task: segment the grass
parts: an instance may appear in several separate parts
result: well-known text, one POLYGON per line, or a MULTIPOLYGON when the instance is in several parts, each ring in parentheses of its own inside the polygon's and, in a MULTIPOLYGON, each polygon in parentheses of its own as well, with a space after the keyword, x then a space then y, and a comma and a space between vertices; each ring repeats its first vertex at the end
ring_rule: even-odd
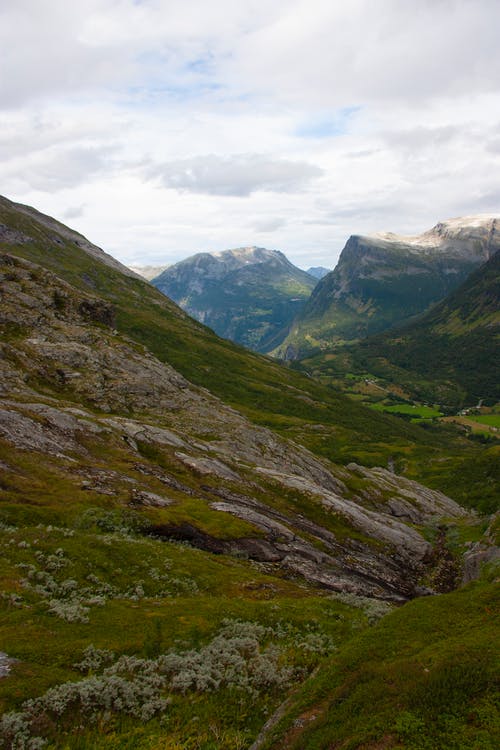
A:
POLYGON ((408 750, 492 750, 497 746, 500 729, 498 707, 495 703, 495 684, 498 688, 498 652, 496 648, 498 621, 498 593, 493 584, 483 581, 451 594, 416 600, 389 614, 374 627, 353 640, 337 655, 321 667, 318 675, 308 680, 265 745, 266 750, 322 750, 327 747, 351 750, 370 748, 404 748, 408 750))
POLYGON ((443 416, 442 412, 435 408, 422 405, 400 404, 394 404, 390 405, 379 402, 380 403, 369 404, 372 409, 393 414, 402 415, 407 415, 412 417, 412 421, 416 421, 424 419, 431 419, 443 416))
POLYGON ((500 414, 486 414, 482 415, 475 415, 470 417, 470 421, 476 422, 490 426, 500 429, 500 414))
MULTIPOLYGON (((309 587, 269 575, 260 566, 225 556, 215 556, 186 546, 101 530, 89 531, 76 522, 72 528, 41 525, 5 528, 0 533, 1 552, 0 589, 6 593, 0 601, 0 631, 3 649, 17 660, 8 679, 0 681, 0 706, 3 711, 16 710, 26 699, 40 695, 53 686, 82 678, 73 667, 89 644, 121 654, 146 655, 200 648, 215 635, 227 618, 250 622, 283 631, 278 640, 283 651, 282 659, 300 676, 312 670, 323 656, 323 650, 308 650, 299 644, 322 642, 327 651, 337 647, 367 622, 362 613, 309 587), (51 572, 56 580, 72 579, 77 582, 80 595, 91 579, 114 589, 100 606, 91 606, 87 622, 69 622, 49 612, 46 597, 20 583, 29 565, 51 572), (65 561, 60 570, 51 570, 55 559, 65 561), (22 600, 15 603, 7 595, 16 593, 22 600), (138 596, 130 594, 140 585, 142 592, 138 596)), ((143 724, 116 713, 101 716, 97 725, 66 715, 53 727, 49 721, 42 732, 53 738, 50 747, 88 748, 95 747, 153 747, 162 741, 166 726, 171 742, 178 742, 180 747, 222 748, 246 747, 282 696, 272 691, 256 695, 225 689, 208 693, 172 694, 165 721, 152 720, 143 724)))

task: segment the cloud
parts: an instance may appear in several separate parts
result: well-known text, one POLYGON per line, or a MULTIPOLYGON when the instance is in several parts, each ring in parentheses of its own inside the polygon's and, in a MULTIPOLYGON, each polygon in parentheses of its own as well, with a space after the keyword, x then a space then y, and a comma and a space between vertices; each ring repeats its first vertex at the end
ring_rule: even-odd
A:
POLYGON ((85 209, 85 204, 81 204, 76 206, 70 206, 62 213, 63 219, 72 219, 79 218, 84 215, 85 209))
POLYGON ((149 178, 159 178, 162 185, 167 188, 195 193, 202 193, 212 195, 245 197, 257 191, 262 191, 283 193, 296 191, 305 186, 309 181, 322 175, 324 171, 316 166, 304 162, 274 159, 262 154, 239 154, 228 156, 211 155, 201 156, 168 162, 151 168, 148 172, 149 178))
POLYGON ((89 181, 104 173, 112 171, 111 157, 116 149, 109 147, 96 147, 76 145, 62 148, 52 147, 41 151, 33 155, 30 161, 30 168, 21 172, 18 170, 19 162, 15 162, 5 169, 2 179, 6 180, 13 179, 33 190, 56 193, 62 190, 72 188, 89 181))
POLYGON ((256 232, 261 233, 269 233, 274 232, 286 226, 287 222, 284 218, 277 217, 275 218, 271 218, 259 220, 252 223, 251 226, 256 232))
POLYGON ((392 148, 399 148, 405 151, 416 153, 415 152, 436 147, 450 146, 453 141, 467 136, 468 132, 461 126, 450 124, 445 126, 431 127, 420 126, 409 128, 400 128, 398 131, 393 129, 382 135, 388 145, 392 148))
POLYGON ((295 0, 282 9, 278 20, 245 36, 238 45, 232 70, 241 83, 262 96, 266 91, 275 101, 313 104, 325 108, 380 102, 426 102, 438 97, 452 98, 471 91, 492 92, 497 90, 500 73, 497 32, 500 24, 500 6, 496 0, 421 0, 415 3, 403 3, 399 0, 352 0, 348 3, 304 0, 295 0))
POLYGON ((357 106, 341 108, 339 111, 328 116, 320 114, 312 117, 310 115, 307 119, 300 123, 295 132, 298 137, 303 138, 321 139, 340 136, 347 132, 351 118, 360 111, 361 107, 357 106))
POLYGON ((418 4, 391 0, 352 0, 345 2, 326 0, 211 0, 78 0, 18 0, 0 3, 0 45, 2 61, 0 84, 0 179, 6 195, 72 221, 77 229, 124 260, 143 252, 142 262, 180 259, 197 251, 262 243, 271 231, 273 244, 308 265, 331 265, 350 234, 384 230, 409 233, 427 229, 442 218, 495 209, 498 197, 500 47, 497 40, 500 17, 499 0, 419 0, 418 4))

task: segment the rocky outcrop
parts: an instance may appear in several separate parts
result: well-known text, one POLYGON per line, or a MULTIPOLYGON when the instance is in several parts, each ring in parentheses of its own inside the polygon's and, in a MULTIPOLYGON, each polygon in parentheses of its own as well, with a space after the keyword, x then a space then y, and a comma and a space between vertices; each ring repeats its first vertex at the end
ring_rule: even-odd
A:
POLYGON ((495 533, 494 529, 497 524, 500 513, 498 512, 491 517, 489 525, 480 541, 470 544, 469 548, 463 556, 462 567, 462 586, 479 578, 484 567, 489 564, 496 563, 500 560, 500 549, 495 542, 495 533))

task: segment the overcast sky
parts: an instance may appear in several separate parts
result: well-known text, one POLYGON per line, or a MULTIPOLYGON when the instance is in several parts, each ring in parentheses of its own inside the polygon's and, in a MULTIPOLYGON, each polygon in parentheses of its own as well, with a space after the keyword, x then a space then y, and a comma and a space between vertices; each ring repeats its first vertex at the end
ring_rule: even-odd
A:
POLYGON ((476 213, 500 213, 500 0, 77 0, 0 0, 0 193, 61 219, 128 265, 172 263, 196 252, 255 245, 282 250, 295 264, 333 267, 348 235, 375 231, 418 233, 447 218, 476 213))

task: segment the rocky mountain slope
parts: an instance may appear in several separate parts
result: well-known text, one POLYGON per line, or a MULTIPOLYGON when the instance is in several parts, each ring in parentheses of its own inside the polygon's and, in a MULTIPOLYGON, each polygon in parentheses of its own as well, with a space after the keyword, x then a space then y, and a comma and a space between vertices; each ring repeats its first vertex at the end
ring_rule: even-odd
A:
MULTIPOLYGON (((122 439, 122 459, 132 465, 141 459, 140 443, 150 445, 163 453, 162 464, 183 467, 188 475, 206 477, 212 486, 196 489, 206 506, 218 515, 228 513, 246 522, 249 534, 225 544, 192 525, 187 533, 187 540, 213 551, 246 551, 251 558, 277 564, 331 588, 398 599, 413 595, 421 570, 432 549, 406 522, 424 523, 437 514, 459 517, 465 513, 451 499, 384 471, 353 466, 333 469, 299 446, 285 442, 269 431, 254 425, 210 395, 194 387, 177 372, 114 331, 114 309, 95 295, 82 294, 39 266, 4 253, 1 260, 3 336, 1 370, 3 405, 0 415, 0 435, 15 448, 57 458, 69 482, 76 473, 78 488, 88 469, 89 441, 98 443, 105 452, 122 439), (269 496, 289 490, 298 497, 294 501, 324 519, 321 525, 306 516, 298 517, 290 505, 275 509, 269 496), (359 495, 348 488, 361 476, 364 491, 359 495), (342 528, 342 541, 335 535, 335 527, 342 528), (373 539, 380 545, 379 551, 372 548, 373 539), (320 549, 310 543, 315 539, 320 549)), ((117 478, 117 485, 129 484, 132 492, 128 503, 163 508, 179 502, 150 492, 149 486, 126 471, 117 478)), ((96 471, 104 485, 116 483, 101 463, 94 461, 88 475, 91 489, 96 471)), ((163 523, 163 535, 179 537, 182 532, 163 523)), ((194 488, 174 486, 174 490, 190 499, 194 488)), ((160 468, 152 464, 144 470, 148 476, 160 468)), ((181 513, 191 525, 194 519, 181 513)))
POLYGON ((186 259, 170 267, 151 281, 155 286, 172 299, 191 315, 211 328, 219 335, 257 351, 267 351, 277 345, 285 334, 291 321, 299 311, 315 286, 315 279, 289 262, 281 252, 254 247, 249 247, 215 253, 201 253, 186 259))
POLYGON ((403 389, 408 398, 439 404, 451 411, 467 406, 474 406, 480 402, 492 405, 500 400, 498 374, 500 368, 500 253, 498 250, 493 257, 478 269, 456 290, 426 314, 407 326, 367 338, 359 343, 340 347, 334 355, 319 354, 302 363, 324 379, 329 377, 340 386, 343 378, 369 373, 380 384, 394 390, 403 389))
MULTIPOLYGON (((457 584, 461 567, 444 547, 444 523, 459 529, 464 541, 478 537, 474 518, 448 496, 380 467, 331 462, 334 441, 366 431, 404 446, 408 456, 419 430, 353 405, 300 375, 224 341, 190 318, 149 284, 112 266, 46 220, 3 199, 0 203, 0 546, 1 707, 0 738, 6 748, 39 747, 43 737, 59 748, 73 741, 85 750, 123 741, 141 749, 168 741, 224 750, 249 746, 282 696, 316 667, 319 661, 392 605, 425 593, 446 591, 457 584), (201 721, 193 725, 193 705, 201 721)), ((442 456, 442 440, 421 443, 427 462, 442 456)))
POLYGON ((403 322, 423 312, 457 288, 473 270, 490 258, 500 247, 499 217, 485 216, 473 216, 442 222, 420 236, 405 237, 389 233, 366 236, 351 236, 342 252, 337 267, 320 281, 293 325, 289 334, 277 351, 280 356, 291 359, 346 341, 363 338, 403 322))

